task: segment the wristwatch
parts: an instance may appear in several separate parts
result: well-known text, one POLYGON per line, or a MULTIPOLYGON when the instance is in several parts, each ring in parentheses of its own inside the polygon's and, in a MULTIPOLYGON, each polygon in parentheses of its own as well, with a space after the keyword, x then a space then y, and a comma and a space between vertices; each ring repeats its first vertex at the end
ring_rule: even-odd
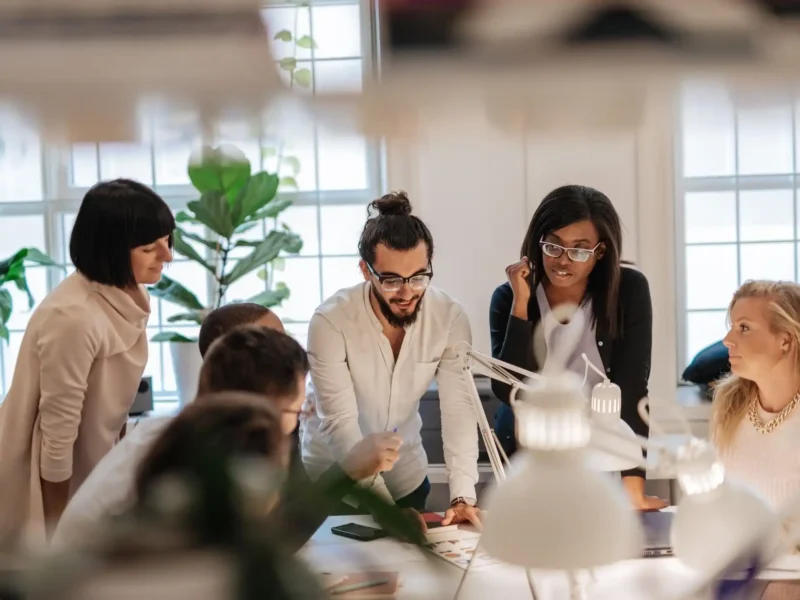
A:
POLYGON ((457 504, 465 504, 471 506, 476 506, 476 499, 472 498, 462 497, 460 496, 455 498, 451 502, 451 507, 457 504))

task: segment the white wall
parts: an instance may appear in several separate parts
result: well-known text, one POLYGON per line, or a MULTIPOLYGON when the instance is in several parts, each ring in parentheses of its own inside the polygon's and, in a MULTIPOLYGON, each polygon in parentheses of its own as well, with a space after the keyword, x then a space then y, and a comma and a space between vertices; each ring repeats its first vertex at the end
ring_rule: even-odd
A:
POLYGON ((549 137, 505 133, 493 127, 478 110, 455 129, 432 121, 420 127, 418 137, 412 141, 394 140, 387 145, 387 178, 390 189, 406 189, 417 213, 432 230, 435 244, 434 282, 463 303, 472 323, 474 346, 485 353, 489 351, 488 306, 493 289, 505 280, 504 268, 519 257, 519 248, 531 216, 543 196, 553 188, 572 182, 599 188, 609 196, 619 212, 625 230, 623 257, 636 262, 649 278, 654 308, 654 339, 651 396, 673 400, 677 381, 675 315, 671 126, 661 107, 654 105, 640 130, 549 137))

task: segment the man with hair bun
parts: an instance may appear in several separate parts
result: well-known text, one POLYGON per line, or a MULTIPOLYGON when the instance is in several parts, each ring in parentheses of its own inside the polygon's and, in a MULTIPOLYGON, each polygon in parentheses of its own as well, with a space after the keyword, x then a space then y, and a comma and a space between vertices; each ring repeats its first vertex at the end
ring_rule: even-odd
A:
POLYGON ((457 351, 459 345, 472 342, 469 322, 463 308, 446 293, 429 285, 433 276, 433 239, 427 226, 413 212, 405 192, 392 192, 371 203, 358 245, 364 282, 336 293, 316 310, 309 325, 308 347, 311 381, 310 401, 314 403, 314 415, 302 424, 302 450, 304 464, 313 479, 345 454, 365 436, 382 431, 396 431, 404 439, 394 469, 361 482, 408 511, 424 511, 431 484, 427 476, 428 462, 421 438, 420 399, 435 379, 438 385, 445 461, 449 480, 451 504, 444 519, 445 524, 467 521, 480 525, 475 492, 478 452, 477 422, 457 351))

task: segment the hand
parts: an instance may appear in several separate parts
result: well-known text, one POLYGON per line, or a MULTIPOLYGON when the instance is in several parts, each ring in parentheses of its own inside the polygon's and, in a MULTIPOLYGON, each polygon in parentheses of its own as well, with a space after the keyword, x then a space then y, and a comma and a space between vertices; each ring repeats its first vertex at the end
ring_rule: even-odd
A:
POLYGON ((478 530, 482 530, 482 523, 480 519, 480 510, 476 507, 471 506, 465 503, 458 503, 448 508, 442 522, 442 526, 459 523, 468 522, 475 526, 478 530))
POLYGON ((649 496, 644 494, 644 478, 637 476, 627 476, 622 479, 624 487, 629 497, 634 508, 641 511, 655 511, 660 510, 668 506, 668 502, 655 496, 649 496))
POLYGON ((531 293, 531 289, 528 279, 531 272, 529 260, 524 256, 521 260, 511 265, 506 268, 506 274, 514 295, 514 313, 519 313, 524 311, 524 315, 516 314, 514 315, 527 320, 527 308, 531 293))
POLYGON ((402 438, 398 434, 390 432, 383 432, 366 436, 353 447, 342 462, 341 467, 350 478, 356 481, 362 480, 392 469, 399 456, 399 449, 402 444, 402 438))

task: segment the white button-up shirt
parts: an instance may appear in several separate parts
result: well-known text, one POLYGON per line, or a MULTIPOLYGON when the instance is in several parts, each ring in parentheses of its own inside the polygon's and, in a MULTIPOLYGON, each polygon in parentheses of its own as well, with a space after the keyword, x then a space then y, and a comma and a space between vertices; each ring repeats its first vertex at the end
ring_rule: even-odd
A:
POLYGON ((312 478, 316 478, 335 461, 341 461, 357 442, 368 434, 396 430, 404 439, 394 469, 363 483, 386 498, 400 499, 414 491, 427 475, 428 463, 420 435, 422 422, 419 412, 420 400, 435 377, 438 383, 444 452, 451 497, 475 498, 478 452, 477 421, 459 354, 463 355, 471 338, 469 321, 461 306, 441 290, 431 287, 425 292, 416 321, 407 328, 397 360, 370 303, 370 283, 364 283, 338 292, 319 307, 311 319, 308 340, 311 382, 308 397, 316 413, 303 422, 301 437, 303 462, 312 478))

